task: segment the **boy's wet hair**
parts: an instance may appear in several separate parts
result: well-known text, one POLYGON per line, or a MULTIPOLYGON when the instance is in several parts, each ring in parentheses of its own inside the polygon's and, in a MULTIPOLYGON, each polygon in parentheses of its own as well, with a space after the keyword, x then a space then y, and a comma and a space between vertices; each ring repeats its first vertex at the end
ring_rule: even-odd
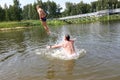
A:
POLYGON ((70 38, 70 37, 67 33, 65 36, 66 40, 68 40, 69 42, 70 38))
POLYGON ((39 8, 43 7, 40 5, 35 6, 38 8, 39 8))

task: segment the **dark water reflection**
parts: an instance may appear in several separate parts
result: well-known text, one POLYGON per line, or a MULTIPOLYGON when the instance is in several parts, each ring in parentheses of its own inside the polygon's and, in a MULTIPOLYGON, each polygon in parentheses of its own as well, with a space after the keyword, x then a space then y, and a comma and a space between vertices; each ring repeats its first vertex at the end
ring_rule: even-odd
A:
POLYGON ((29 29, 13 31, 0 32, 0 80, 119 80, 120 78, 120 27, 120 23, 119 21, 117 22, 99 23, 71 25, 66 25, 58 27, 50 27, 51 31, 52 31, 52 35, 48 36, 44 31, 44 30, 39 27, 33 27, 29 29), (35 50, 39 50, 41 53, 45 51, 46 49, 45 50, 46 45, 53 44, 59 42, 64 34, 66 34, 66 33, 70 34, 72 38, 76 38, 75 47, 78 49, 84 49, 88 52, 85 56, 80 58, 76 60, 71 60, 67 61, 63 60, 51 59, 48 58, 44 55, 37 55, 35 50))

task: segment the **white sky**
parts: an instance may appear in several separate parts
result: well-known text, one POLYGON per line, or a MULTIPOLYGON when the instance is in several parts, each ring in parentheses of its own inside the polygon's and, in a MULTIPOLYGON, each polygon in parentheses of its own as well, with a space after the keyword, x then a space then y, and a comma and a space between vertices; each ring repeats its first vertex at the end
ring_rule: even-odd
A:
MULTIPOLYGON (((65 6, 65 2, 80 3, 78 2, 83 1, 85 3, 89 3, 94 1, 98 1, 96 0, 51 0, 49 1, 53 1, 57 4, 61 4, 60 5, 64 10, 65 6)), ((19 0, 19 1, 21 5, 21 7, 22 7, 30 3, 33 3, 37 1, 38 0, 19 0)), ((0 4, 3 8, 4 6, 5 2, 8 6, 13 4, 13 0, 0 0, 0 4)), ((49 0, 41 0, 44 2, 45 2, 49 0)))

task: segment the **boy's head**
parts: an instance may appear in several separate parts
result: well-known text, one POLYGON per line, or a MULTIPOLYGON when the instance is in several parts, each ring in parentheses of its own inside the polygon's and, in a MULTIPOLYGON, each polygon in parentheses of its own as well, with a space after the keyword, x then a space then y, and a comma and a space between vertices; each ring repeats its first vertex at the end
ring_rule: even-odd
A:
POLYGON ((70 36, 67 34, 66 33, 65 38, 68 42, 70 40, 70 36))
POLYGON ((36 6, 37 9, 42 7, 39 5, 36 6))

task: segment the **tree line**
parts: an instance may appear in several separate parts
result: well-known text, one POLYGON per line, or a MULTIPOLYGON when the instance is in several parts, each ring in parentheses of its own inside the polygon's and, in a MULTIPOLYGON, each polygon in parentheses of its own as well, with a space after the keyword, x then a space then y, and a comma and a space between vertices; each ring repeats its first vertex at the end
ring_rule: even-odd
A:
POLYGON ((52 18, 56 18, 65 16, 69 16, 73 15, 82 14, 93 12, 99 11, 100 10, 111 9, 120 8, 120 1, 118 0, 99 0, 89 3, 91 4, 85 3, 82 1, 78 3, 74 3, 68 2, 65 3, 66 8, 65 9, 63 12, 61 12, 62 8, 59 4, 57 4, 53 1, 48 0, 47 2, 43 2, 42 0, 38 0, 32 4, 28 4, 26 5, 22 8, 20 7, 21 5, 19 1, 20 0, 13 0, 13 5, 9 5, 8 7, 6 3, 4 6, 4 8, 0 6, 0 21, 13 21, 28 20, 35 20, 39 19, 38 14, 36 10, 36 5, 41 5, 43 9, 44 9, 47 14, 47 18, 52 19, 52 18))

